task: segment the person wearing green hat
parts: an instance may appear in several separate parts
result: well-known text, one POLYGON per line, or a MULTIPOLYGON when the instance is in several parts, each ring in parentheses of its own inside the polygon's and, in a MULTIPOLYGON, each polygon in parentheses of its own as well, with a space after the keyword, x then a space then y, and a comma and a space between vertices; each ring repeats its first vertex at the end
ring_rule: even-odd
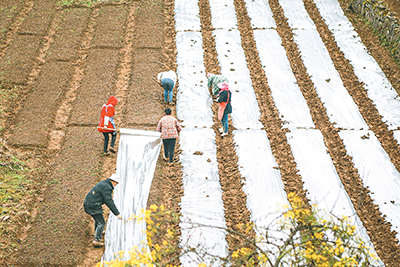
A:
POLYGON ((207 84, 208 88, 211 88, 212 94, 213 96, 217 96, 218 95, 220 90, 218 86, 218 83, 226 82, 226 83, 230 82, 227 80, 229 79, 224 76, 220 74, 207 73, 207 84))
POLYGON ((120 179, 117 174, 113 174, 107 179, 103 180, 98 183, 89 191, 84 200, 84 208, 85 212, 92 216, 95 222, 95 234, 93 242, 93 246, 98 247, 104 246, 104 244, 101 240, 105 226, 105 221, 103 215, 103 210, 102 205, 106 204, 117 218, 122 220, 122 217, 115 204, 112 198, 112 193, 115 186, 119 183, 120 179))

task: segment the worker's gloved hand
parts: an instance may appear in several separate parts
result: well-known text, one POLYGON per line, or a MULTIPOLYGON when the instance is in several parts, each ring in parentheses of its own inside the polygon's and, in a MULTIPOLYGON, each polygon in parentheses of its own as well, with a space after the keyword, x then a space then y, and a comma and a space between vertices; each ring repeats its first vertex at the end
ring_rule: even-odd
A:
POLYGON ((116 216, 118 219, 122 220, 122 216, 120 214, 116 216))

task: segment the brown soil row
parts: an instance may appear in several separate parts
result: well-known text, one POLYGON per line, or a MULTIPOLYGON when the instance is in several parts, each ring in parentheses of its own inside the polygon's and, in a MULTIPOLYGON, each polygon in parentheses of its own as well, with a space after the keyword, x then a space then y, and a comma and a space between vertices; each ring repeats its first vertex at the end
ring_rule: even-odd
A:
POLYGON ((272 152, 277 162, 285 188, 287 193, 294 192, 300 196, 305 197, 305 192, 303 189, 303 183, 298 173, 296 164, 285 134, 287 130, 283 129, 283 124, 273 100, 271 91, 259 58, 254 39, 253 32, 247 12, 244 1, 240 0, 235 1, 236 12, 238 14, 238 25, 241 33, 242 43, 247 61, 247 67, 249 68, 253 86, 257 96, 258 102, 261 112, 261 119, 271 144, 272 152))
POLYGON ((34 2, 25 2, 27 3, 21 2, 15 5, 14 1, 5 1, 0 3, 0 7, 3 11, 0 15, 0 25, 1 29, 0 38, 1 50, 0 54, 0 58, 2 58, 7 47, 17 32, 24 19, 26 15, 32 8, 34 2))
MULTIPOLYGON (((20 266, 33 265, 44 265, 49 264, 53 265, 74 266, 76 261, 81 261, 90 239, 91 230, 88 226, 89 219, 87 215, 83 213, 82 202, 84 195, 98 180, 100 175, 100 161, 98 145, 101 139, 94 127, 78 128, 69 126, 68 119, 76 110, 74 103, 75 97, 74 93, 79 90, 82 73, 86 66, 87 53, 85 44, 88 44, 93 37, 93 27, 88 27, 82 38, 79 37, 82 50, 77 49, 81 57, 76 59, 73 65, 64 63, 64 66, 71 66, 64 71, 75 74, 67 76, 69 81, 56 99, 56 110, 46 114, 55 120, 51 126, 52 130, 46 129, 50 133, 56 131, 60 132, 60 138, 51 140, 48 148, 62 148, 55 151, 51 160, 52 166, 50 176, 45 178, 45 193, 42 201, 38 206, 38 214, 32 227, 27 233, 27 237, 24 241, 21 253, 15 255, 14 261, 20 266)), ((58 81, 59 77, 56 72, 51 72, 47 75, 39 75, 43 81, 58 81)), ((62 64, 63 62, 47 62, 46 52, 51 47, 50 46, 41 53, 45 69, 53 64, 62 64)), ((35 116, 34 112, 24 114, 20 112, 17 117, 23 118, 29 121, 35 116)), ((62 42, 65 37, 62 33, 47 35, 56 39, 55 43, 62 42)), ((62 16, 56 16, 52 24, 58 26, 62 23, 62 16)), ((57 91, 58 88, 48 84, 47 92, 57 91)), ((33 85, 42 88, 42 84, 33 81, 33 85)), ((96 21, 96 11, 92 15, 92 21, 96 21)), ((40 67, 32 69, 40 74, 40 67)), ((45 106, 48 102, 42 100, 41 104, 45 106)), ((32 99, 32 93, 27 97, 32 99)), ((53 43, 53 39, 46 44, 53 43)), ((61 14, 61 9, 56 13, 61 14)), ((29 138, 29 134, 24 136, 29 138)))
POLYGON ((15 23, 18 21, 18 23, 22 23, 16 19, 17 15, 20 14, 21 11, 24 7, 23 3, 18 3, 20 4, 15 5, 11 2, 4 2, 0 3, 0 10, 3 10, 0 14, 0 49, 1 49, 7 46, 7 40, 8 40, 12 39, 7 37, 15 34, 15 30, 11 32, 11 29, 16 29, 15 23))
POLYGON ((45 41, 45 33, 47 33, 55 11, 54 1, 43 1, 45 0, 33 4, 32 2, 28 2, 26 7, 17 18, 22 19, 25 23, 14 23, 15 28, 10 33, 7 37, 6 44, 9 44, 3 49, 0 64, 0 72, 1 76, 16 84, 25 84, 30 72, 37 63, 36 55, 37 55, 39 46, 41 46, 41 42, 45 41))
MULTIPOLYGON (((150 192, 148 203, 148 207, 152 204, 163 205, 168 209, 180 216, 180 209, 181 198, 183 195, 182 171, 179 162, 179 156, 181 152, 178 137, 175 148, 174 161, 174 166, 167 166, 166 162, 163 159, 163 148, 161 151, 154 176, 150 192)), ((161 42, 163 58, 157 62, 164 63, 163 71, 170 69, 174 70, 176 73, 176 56, 177 54, 175 42, 176 32, 175 33, 174 6, 174 0, 164 0, 159 3, 163 5, 163 9, 160 9, 160 13, 162 13, 163 31, 164 38, 162 44, 161 42)), ((179 224, 171 224, 177 235, 178 235, 172 243, 177 248, 179 254, 179 243, 180 245, 179 235, 181 230, 179 224)), ((176 255, 170 255, 166 260, 170 260, 172 265, 179 265, 180 263, 179 258, 175 258, 176 255)), ((161 97, 160 102, 164 101, 162 88, 156 88, 155 92, 161 97)), ((176 112, 175 105, 163 105, 164 108, 169 107, 172 109, 172 113, 176 118, 176 112)), ((174 96, 176 96, 176 90, 179 85, 179 80, 174 89, 174 96)), ((149 38, 155 38, 160 32, 155 32, 155 35, 149 38)), ((163 241, 161 240, 154 240, 155 243, 163 241)), ((176 97, 174 97, 174 102, 176 102, 176 97)))
MULTIPOLYGON (((293 34, 284 17, 281 15, 284 13, 276 0, 269 2, 276 20, 280 22, 276 24, 278 33, 281 37, 298 84, 309 106, 314 123, 324 136, 325 142, 337 172, 356 210, 372 240, 379 255, 386 264, 394 263, 398 259, 394 259, 393 254, 397 254, 398 248, 394 240, 394 236, 387 224, 383 224, 384 220, 377 208, 372 202, 367 189, 364 188, 361 180, 351 160, 351 157, 347 155, 344 145, 338 134, 339 130, 331 125, 325 109, 315 90, 312 82, 301 59, 297 46, 293 41, 293 34)), ((332 50, 331 58, 337 58, 341 56, 338 54, 333 54, 332 50)))
MULTIPOLYGON (((330 54, 335 66, 339 73, 345 86, 358 106, 361 113, 370 128, 375 134, 383 147, 389 156, 396 169, 400 171, 400 152, 397 142, 393 136, 393 132, 388 130, 387 125, 382 122, 382 118, 379 114, 371 100, 368 97, 366 91, 356 77, 352 66, 337 46, 333 36, 320 16, 315 4, 311 1, 305 1, 305 7, 316 25, 321 37, 327 48, 330 54)), ((362 187, 362 182, 358 176, 357 179, 360 192, 356 192, 357 184, 346 183, 345 180, 352 180, 357 177, 350 177, 348 178, 342 178, 343 183, 352 200, 355 207, 374 244, 378 254, 385 263, 389 266, 393 266, 400 261, 400 251, 397 240, 394 234, 390 229, 390 223, 386 222, 382 215, 378 210, 378 206, 373 204, 368 189, 362 187)))
MULTIPOLYGON (((120 64, 119 81, 116 85, 117 91, 116 93, 122 103, 117 105, 116 112, 122 115, 115 118, 120 127, 148 130, 154 130, 165 106, 163 102, 162 91, 149 77, 156 77, 158 72, 167 68, 156 62, 165 62, 166 66, 170 66, 173 70, 177 66, 171 63, 176 61, 174 47, 163 46, 164 42, 174 44, 174 37, 173 33, 174 23, 165 18, 172 18, 171 13, 173 9, 173 1, 157 1, 153 3, 132 3, 127 32, 130 39, 125 47, 125 52, 120 64), (158 14, 151 20, 147 19, 150 14, 158 14), (150 42, 147 40, 157 40, 157 42, 150 42), (159 36, 165 36, 165 40, 159 36)), ((180 165, 176 164, 170 168, 160 155, 155 171, 148 202, 148 207, 152 204, 162 205, 179 213, 179 206, 182 189, 180 165)), ((100 259, 103 250, 89 249, 83 266, 89 263, 93 264, 100 259)), ((103 162, 103 168, 104 172, 115 166, 115 159, 105 158, 103 162)), ((178 161, 179 153, 179 144, 177 144, 175 161, 178 161)), ((179 224, 173 227, 179 232, 179 224)), ((180 259, 175 259, 173 263, 178 264, 180 259)), ((179 243, 178 238, 175 243, 179 243)))
MULTIPOLYGON (((134 45, 135 21, 135 16, 137 9, 137 3, 133 3, 129 6, 125 7, 127 12, 125 37, 124 45, 121 47, 119 64, 118 77, 115 86, 115 95, 119 101, 116 109, 118 113, 123 110, 127 102, 126 93, 128 89, 130 77, 132 69, 132 57, 134 45)), ((78 263, 78 266, 94 266, 98 261, 99 263, 104 252, 104 249, 89 248, 85 254, 82 261, 78 263)), ((116 164, 116 157, 104 157, 102 163, 102 170, 103 177, 109 177, 114 171, 116 164)), ((115 119, 116 125, 121 125, 123 116, 117 116, 115 119)), ((110 212, 107 208, 104 215, 107 219, 110 212)), ((94 229, 94 222, 90 220, 90 229, 94 229)), ((117 138, 117 143, 116 148, 118 148, 119 135, 117 138)), ((94 22, 89 25, 94 25, 97 23, 94 22)))
MULTIPOLYGON (((229 126, 228 136, 222 138, 218 130, 221 126, 221 122, 214 116, 214 124, 213 128, 216 134, 217 156, 220 183, 222 191, 222 199, 224 204, 226 227, 231 230, 236 231, 240 230, 239 225, 245 225, 250 222, 250 212, 247 208, 246 203, 246 195, 243 191, 243 179, 239 171, 238 160, 236 153, 232 135, 233 127, 229 126)), ((201 26, 203 41, 204 59, 206 71, 217 74, 220 73, 220 68, 217 55, 215 41, 212 32, 214 30, 211 24, 211 14, 208 0, 199 0, 201 26)), ((240 239, 236 235, 227 234, 228 250, 232 252, 239 248, 247 245, 244 240, 240 239)), ((217 114, 218 104, 214 103, 212 108, 214 114, 217 114)), ((254 240, 254 233, 249 233, 249 238, 254 240)), ((229 117, 229 124, 232 124, 229 117)))
MULTIPOLYGON (((16 144, 22 144, 18 151, 43 160, 44 169, 35 173, 42 178, 43 193, 38 189, 38 202, 29 210, 30 216, 36 217, 34 222, 27 221, 19 227, 19 237, 23 244, 6 263, 22 266, 32 265, 87 266, 96 263, 102 255, 102 249, 93 249, 90 245, 94 221, 79 208, 86 193, 97 181, 110 175, 115 167, 116 156, 101 157, 102 137, 95 128, 101 106, 111 93, 117 95, 120 101, 116 108, 117 127, 154 130, 166 106, 163 102, 162 89, 150 79, 161 71, 176 68, 174 0, 164 0, 101 4, 90 8, 79 6, 57 9, 53 0, 22 2, 13 16, 0 24, 10 28, 0 39, 0 71, 6 72, 10 83, 22 85, 21 99, 13 114, 9 115, 8 124, 13 126, 14 132, 7 130, 16 144), (47 114, 36 121, 32 109, 47 114), (48 105, 34 103, 35 98, 42 98, 48 105), (50 155, 46 149, 54 151, 50 155)), ((314 122, 322 133, 338 173, 380 256, 387 266, 396 266, 400 255, 397 241, 364 187, 338 135, 338 130, 332 126, 307 74, 291 32, 277 0, 271 0, 270 4, 281 37, 299 85, 311 110, 314 122)), ((245 54, 261 112, 261 120, 270 140, 272 151, 279 166, 286 191, 306 195, 289 145, 260 62, 243 0, 236 0, 235 5, 245 54)), ((305 4, 330 52, 336 67, 367 122, 379 138, 395 165, 399 170, 399 152, 392 135, 382 123, 378 114, 355 77, 351 67, 337 47, 311 1, 306 0, 305 4)), ((220 180, 222 187, 227 226, 234 230, 237 224, 250 222, 250 213, 246 207, 246 196, 242 189, 242 178, 238 169, 231 127, 229 137, 221 138, 217 130, 220 123, 214 117, 220 180)), ((178 212, 182 190, 182 171, 179 163, 169 168, 160 155, 151 189, 148 204, 161 204, 178 212)), ((400 69, 387 50, 383 49, 378 40, 359 18, 346 10, 347 0, 340 0, 342 7, 355 26, 364 43, 378 62, 394 87, 399 90, 400 69)), ((199 0, 203 39, 204 57, 207 72, 220 73, 212 32, 210 8, 207 0, 199 0)), ((228 241, 231 251, 241 244, 230 236, 228 241)), ((178 161, 180 151, 178 142, 175 159, 178 161)), ((4 1, 0 5, 10 5, 11 1, 4 1)), ((174 227, 179 233, 179 224, 174 227)), ((216 103, 212 109, 216 114, 216 103)), ((173 262, 179 265, 179 258, 173 262)))

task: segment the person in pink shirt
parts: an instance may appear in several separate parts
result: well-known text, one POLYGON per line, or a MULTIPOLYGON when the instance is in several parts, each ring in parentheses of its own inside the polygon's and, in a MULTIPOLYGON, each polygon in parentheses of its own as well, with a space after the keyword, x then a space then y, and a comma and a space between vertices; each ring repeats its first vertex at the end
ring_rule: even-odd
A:
POLYGON ((163 111, 165 112, 165 116, 161 118, 157 126, 157 131, 161 132, 161 138, 163 142, 164 150, 164 160, 168 160, 168 165, 173 165, 174 152, 176 141, 182 128, 177 120, 171 114, 171 108, 167 108, 163 111))

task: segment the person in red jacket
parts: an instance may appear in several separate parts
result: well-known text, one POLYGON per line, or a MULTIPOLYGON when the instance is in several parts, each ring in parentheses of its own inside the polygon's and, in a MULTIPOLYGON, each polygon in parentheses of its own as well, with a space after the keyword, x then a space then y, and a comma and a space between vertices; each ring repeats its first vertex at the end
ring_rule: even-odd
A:
POLYGON ((116 129, 114 119, 115 111, 115 107, 118 101, 116 97, 114 96, 110 96, 108 100, 107 104, 103 105, 100 116, 100 121, 98 125, 98 131, 104 134, 104 145, 103 152, 104 150, 104 155, 108 155, 108 150, 109 136, 111 133, 111 142, 109 151, 113 153, 117 152, 114 148, 115 143, 116 139, 116 129))

